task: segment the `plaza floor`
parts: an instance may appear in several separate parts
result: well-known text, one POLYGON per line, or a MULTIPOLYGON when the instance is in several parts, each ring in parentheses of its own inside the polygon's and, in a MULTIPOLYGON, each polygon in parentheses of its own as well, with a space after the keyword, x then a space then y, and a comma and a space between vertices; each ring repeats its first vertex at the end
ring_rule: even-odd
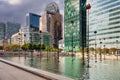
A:
POLYGON ((5 63, 1 62, 0 63, 0 80, 47 80, 43 78, 35 75, 31 73, 25 71, 17 68, 9 65, 5 63))

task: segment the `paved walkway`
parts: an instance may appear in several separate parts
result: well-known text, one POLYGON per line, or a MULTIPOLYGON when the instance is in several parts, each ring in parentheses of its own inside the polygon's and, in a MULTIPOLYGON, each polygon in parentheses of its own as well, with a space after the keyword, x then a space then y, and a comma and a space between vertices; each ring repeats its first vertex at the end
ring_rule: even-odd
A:
POLYGON ((0 63, 0 80, 47 80, 43 78, 42 78, 31 73, 25 71, 17 68, 9 65, 5 63, 1 62, 0 63))

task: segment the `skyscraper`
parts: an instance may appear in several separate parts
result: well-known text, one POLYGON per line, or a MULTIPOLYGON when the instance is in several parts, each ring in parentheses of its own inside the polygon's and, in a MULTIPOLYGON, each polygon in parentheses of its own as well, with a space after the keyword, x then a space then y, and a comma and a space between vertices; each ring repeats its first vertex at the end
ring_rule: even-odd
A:
POLYGON ((5 38, 5 23, 0 23, 0 40, 5 38))
POLYGON ((106 47, 109 48, 114 47, 116 48, 117 46, 120 47, 119 43, 120 45, 120 0, 88 0, 88 1, 92 6, 90 10, 90 14, 89 12, 90 18, 89 16, 90 21, 89 19, 90 25, 89 23, 90 29, 89 28, 90 32, 89 34, 90 36, 90 46, 93 47, 94 47, 95 44, 95 39, 96 41, 97 43, 97 47, 101 47, 99 46, 102 45, 102 47, 106 47), (94 31, 98 32, 95 34, 94 32, 94 31), (96 34, 96 39, 95 38, 95 37, 96 34), (102 44, 99 43, 102 42, 102 44))
POLYGON ((79 50, 80 48, 85 47, 86 47, 86 9, 84 7, 86 3, 86 0, 65 0, 64 3, 65 3, 64 10, 65 14, 64 12, 65 16, 64 14, 64 38, 65 40, 64 39, 65 47, 65 51, 79 50))
POLYGON ((26 16, 26 27, 24 28, 24 32, 26 35, 26 37, 27 41, 25 42, 29 42, 38 43, 40 42, 40 35, 39 31, 40 21, 39 22, 40 18, 40 15, 38 15, 34 13, 28 13, 26 16))
POLYGON ((5 37, 9 39, 9 37, 10 39, 12 35, 18 32, 20 31, 18 30, 22 27, 21 26, 19 23, 7 22, 6 25, 5 33, 5 37))
POLYGON ((53 43, 54 47, 57 47, 58 49, 58 42, 61 38, 62 40, 62 16, 59 11, 58 5, 54 2, 53 2, 49 4, 48 4, 42 14, 41 18, 40 22, 41 20, 40 30, 44 31, 42 32, 47 32, 51 34, 53 39, 53 43))
POLYGON ((26 26, 30 27, 31 28, 35 28, 39 29, 39 25, 41 25, 39 23, 40 15, 39 15, 32 13, 28 13, 26 16, 26 26))
POLYGON ((0 23, 0 41, 1 39, 3 43, 3 47, 5 45, 11 44, 11 36, 16 33, 20 31, 19 30, 21 26, 19 23, 8 22, 6 23, 0 23))

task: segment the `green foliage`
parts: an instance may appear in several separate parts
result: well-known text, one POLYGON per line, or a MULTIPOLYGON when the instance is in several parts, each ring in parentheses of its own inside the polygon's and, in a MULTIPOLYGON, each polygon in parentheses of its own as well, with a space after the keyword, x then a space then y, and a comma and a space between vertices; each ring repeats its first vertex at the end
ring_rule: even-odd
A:
POLYGON ((19 50, 20 46, 21 45, 15 44, 11 44, 10 46, 12 51, 16 51, 19 50))
POLYGON ((94 48, 92 46, 90 49, 90 52, 93 52, 94 50, 94 48))
POLYGON ((100 53, 101 48, 97 48, 96 51, 98 53, 100 53))
POLYGON ((31 43, 27 43, 23 45, 22 46, 21 48, 26 51, 27 50, 35 50, 39 51, 41 47, 42 50, 45 50, 45 46, 40 44, 41 43, 37 43, 33 44, 31 43))
POLYGON ((110 48, 109 50, 109 54, 110 53, 116 54, 115 53, 117 49, 115 48, 110 48))
POLYGON ((0 50, 3 50, 3 46, 0 46, 0 50))
POLYGON ((10 45, 6 45, 5 47, 4 45, 4 50, 7 51, 11 51, 11 46, 10 45))
POLYGON ((29 43, 27 43, 23 45, 22 46, 21 48, 26 51, 27 50, 29 49, 29 43))
POLYGON ((102 51, 104 53, 109 53, 109 49, 107 48, 103 48, 102 51))

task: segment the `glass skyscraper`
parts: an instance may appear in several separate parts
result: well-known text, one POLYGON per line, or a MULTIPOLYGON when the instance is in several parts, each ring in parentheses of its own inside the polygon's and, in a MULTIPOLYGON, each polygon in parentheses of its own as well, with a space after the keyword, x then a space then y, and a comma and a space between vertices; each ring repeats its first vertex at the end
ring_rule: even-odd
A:
POLYGON ((0 40, 5 39, 5 23, 0 23, 0 40))
POLYGON ((65 11, 64 15, 65 13, 64 20, 64 37, 65 49, 64 47, 65 51, 79 50, 82 46, 85 47, 86 47, 86 9, 84 7, 86 3, 86 0, 65 0, 64 13, 65 11))
POLYGON ((26 17, 27 22, 27 26, 29 26, 31 28, 35 28, 39 29, 39 23, 40 15, 39 15, 32 13, 28 13, 26 17))
POLYGON ((26 36, 28 40, 27 41, 35 43, 39 43, 40 41, 40 35, 39 31, 40 21, 40 15, 39 15, 32 13, 28 13, 26 16, 26 28, 23 28, 26 30, 23 30, 27 32, 26 35, 26 36))
POLYGON ((95 40, 96 40, 97 43, 97 47, 100 47, 100 42, 102 42, 101 46, 102 44, 102 47, 112 48, 111 47, 117 48, 115 47, 120 47, 119 43, 120 45, 120 0, 88 0, 88 1, 91 5, 91 7, 89 15, 90 15, 89 20, 90 24, 89 22, 90 29, 89 29, 90 31, 89 36, 90 34, 89 40, 90 38, 90 46, 93 47, 95 46, 95 40), (98 32, 96 34, 96 39, 95 38, 95 34, 94 31, 98 32))
POLYGON ((5 33, 5 37, 9 38, 7 39, 11 38, 12 35, 18 32, 19 32, 19 30, 21 27, 22 26, 18 23, 7 22, 6 25, 5 33))

